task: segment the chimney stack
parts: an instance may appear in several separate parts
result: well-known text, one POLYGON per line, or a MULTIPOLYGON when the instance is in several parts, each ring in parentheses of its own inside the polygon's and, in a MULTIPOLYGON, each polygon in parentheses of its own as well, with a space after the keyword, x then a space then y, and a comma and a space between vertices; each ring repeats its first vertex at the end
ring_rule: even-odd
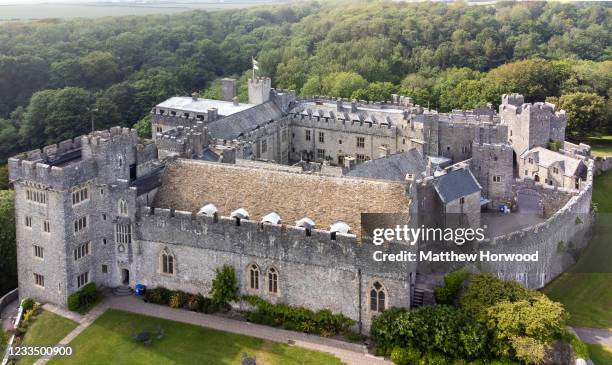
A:
POLYGON ((199 98, 199 94, 197 92, 193 92, 192 95, 192 100, 194 101, 198 101, 199 98))
POLYGON ((221 85, 222 97, 224 101, 233 101, 233 100, 236 95, 236 80, 232 78, 225 78, 221 79, 221 85))
POLYGON ((357 104, 356 100, 352 100, 351 103, 351 111, 352 113, 356 113, 357 111, 357 104))
POLYGON ((236 106, 240 105, 239 104, 239 100, 237 96, 234 96, 232 100, 233 101, 233 105, 236 106))

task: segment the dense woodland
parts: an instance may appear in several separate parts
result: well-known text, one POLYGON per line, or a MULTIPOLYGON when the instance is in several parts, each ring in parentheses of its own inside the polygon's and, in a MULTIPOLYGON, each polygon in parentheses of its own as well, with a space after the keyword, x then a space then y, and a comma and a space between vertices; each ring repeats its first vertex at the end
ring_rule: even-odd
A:
POLYGON ((216 79, 233 74, 245 80, 253 55, 259 60, 261 74, 271 76, 276 87, 295 89, 303 95, 319 94, 371 100, 385 100, 393 91, 410 95, 421 105, 446 111, 456 108, 471 108, 491 102, 497 104, 502 93, 513 91, 524 93, 529 101, 543 101, 550 96, 573 115, 572 133, 579 134, 610 131, 609 95, 612 88, 611 5, 603 3, 500 3, 493 6, 476 6, 423 3, 411 4, 377 1, 349 2, 307 2, 289 5, 214 12, 195 11, 177 15, 76 20, 71 21, 53 20, 23 23, 6 23, 0 26, 0 163, 12 154, 88 132, 92 113, 98 129, 120 124, 131 126, 148 114, 150 108, 167 97, 200 91, 209 96, 218 95, 216 79))

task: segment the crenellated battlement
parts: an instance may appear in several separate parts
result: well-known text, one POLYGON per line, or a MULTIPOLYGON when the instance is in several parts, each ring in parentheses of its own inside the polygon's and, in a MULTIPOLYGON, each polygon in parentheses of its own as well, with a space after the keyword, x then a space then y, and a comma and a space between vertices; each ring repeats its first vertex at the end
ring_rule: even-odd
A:
POLYGON ((95 174, 92 160, 78 160, 62 166, 52 166, 48 164, 36 161, 32 161, 16 157, 8 159, 8 169, 11 182, 22 181, 27 181, 34 182, 59 190, 63 190, 76 185, 93 178, 95 174))
POLYGON ((300 127, 311 128, 334 129, 332 130, 343 131, 349 133, 372 134, 389 137, 394 137, 397 133, 397 126, 386 121, 378 123, 378 122, 370 120, 347 120, 340 116, 330 117, 326 117, 318 115, 307 115, 295 113, 288 117, 290 121, 291 125, 300 127))

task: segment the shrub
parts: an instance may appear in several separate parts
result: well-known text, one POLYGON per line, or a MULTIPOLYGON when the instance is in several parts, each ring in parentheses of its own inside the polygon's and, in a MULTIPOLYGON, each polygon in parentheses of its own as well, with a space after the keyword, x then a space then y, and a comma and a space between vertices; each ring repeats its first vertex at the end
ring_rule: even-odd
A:
POLYGON ((68 297, 68 309, 72 311, 80 311, 88 305, 95 302, 98 298, 99 294, 95 283, 88 283, 79 290, 75 292, 68 297))
POLYGON ((394 364, 399 365, 412 365, 417 364, 420 360, 421 356, 421 352, 414 348, 403 348, 397 347, 393 349, 390 357, 394 364))
POLYGON ((426 353, 421 359, 419 363, 421 365, 449 365, 450 363, 448 359, 443 355, 438 353, 432 352, 430 353, 426 353))
POLYGON ((469 277, 469 273, 466 269, 462 268, 446 275, 444 279, 445 285, 442 287, 435 289, 436 302, 440 304, 446 304, 450 305, 454 304, 456 297, 459 292, 464 281, 469 277))
POLYGON ((170 295, 169 306, 173 308, 179 308, 183 307, 184 300, 184 296, 183 292, 179 291, 173 291, 170 295))
POLYGON ((72 311, 78 311, 80 307, 80 294, 79 292, 75 292, 68 297, 68 309, 72 311))
POLYGON ((399 319, 407 313, 406 309, 393 307, 385 311, 373 319, 370 330, 370 336, 376 347, 376 355, 389 355, 393 348, 398 347, 408 347, 407 339, 398 331, 399 327, 399 319), (397 322, 398 326, 395 325, 397 322))
POLYGON ((34 307, 35 303, 35 301, 31 298, 25 298, 22 302, 22 307, 24 312, 30 310, 34 307))
POLYGON ((217 304, 224 305, 228 303, 239 299, 238 292, 237 278, 233 267, 225 265, 221 268, 215 270, 215 277, 212 282, 212 287, 211 292, 213 301, 217 304))
POLYGON ((567 342, 569 342, 573 350, 578 358, 589 359, 590 357, 587 345, 574 334, 569 332, 566 332, 563 337, 567 342))
POLYGON ((294 307, 283 304, 273 304, 255 296, 244 296, 243 299, 248 303, 255 307, 256 311, 247 315, 247 319, 252 322, 274 326, 282 326, 289 329, 296 329, 308 333, 317 333, 322 336, 329 337, 333 336, 340 332, 347 330, 355 322, 341 314, 334 314, 329 310, 326 309, 315 312, 303 307, 294 307))

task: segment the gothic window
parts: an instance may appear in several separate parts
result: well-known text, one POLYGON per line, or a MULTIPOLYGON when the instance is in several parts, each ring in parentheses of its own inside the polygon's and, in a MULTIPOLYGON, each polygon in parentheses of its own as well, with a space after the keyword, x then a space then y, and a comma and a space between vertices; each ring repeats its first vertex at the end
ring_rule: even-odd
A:
POLYGON ((310 130, 306 130, 305 133, 305 139, 306 141, 310 141, 311 139, 311 132, 310 130))
POLYGON ((276 269, 274 268, 269 268, 268 271, 268 291, 275 294, 278 293, 278 273, 276 269))
POLYGON ((377 281, 373 283, 370 293, 370 310, 373 312, 383 312, 386 307, 386 296, 384 288, 380 282, 377 281))
POLYGON ((87 217, 85 216, 83 217, 81 217, 74 221, 74 232, 76 233, 80 232, 86 228, 87 228, 87 217))
POLYGON ((259 267, 255 264, 253 264, 249 266, 249 288, 253 290, 259 290, 259 276, 260 272, 259 267))
POLYGON ((88 271, 77 276, 77 287, 80 288, 89 282, 88 271))
POLYGON ((166 248, 163 249, 165 250, 162 250, 160 258, 161 262, 161 272, 165 274, 174 275, 175 271, 175 259, 173 254, 166 248))
POLYGON ((42 247, 37 245, 33 245, 34 249, 34 256, 37 258, 43 259, 44 257, 44 251, 42 247))
POLYGON ((115 229, 115 233, 116 243, 121 244, 130 244, 131 242, 131 225, 129 224, 116 224, 115 229))
POLYGON ((124 216, 128 216, 128 205, 126 201, 122 199, 120 199, 118 205, 119 215, 124 216))
POLYGON ((324 136, 324 132, 319 132, 318 137, 319 143, 324 143, 325 141, 324 136))
POLYGON ((32 217, 30 216, 25 216, 25 226, 29 228, 32 228, 32 217))
POLYGON ((72 192, 72 205, 76 205, 86 201, 89 199, 88 190, 87 186, 79 189, 72 192))
POLYGON ((366 156, 362 154, 356 154, 356 159, 357 163, 362 163, 366 161, 366 156))
POLYGON ((324 159, 325 157, 325 149, 317 149, 317 159, 324 159))

